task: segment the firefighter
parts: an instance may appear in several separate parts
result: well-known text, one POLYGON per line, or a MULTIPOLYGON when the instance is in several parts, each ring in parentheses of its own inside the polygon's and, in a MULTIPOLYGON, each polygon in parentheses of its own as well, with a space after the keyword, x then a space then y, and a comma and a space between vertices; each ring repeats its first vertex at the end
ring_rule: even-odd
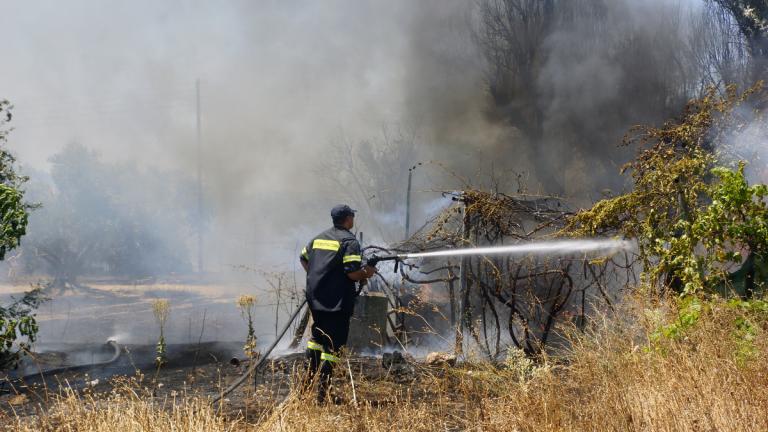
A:
POLYGON ((333 227, 317 235, 301 252, 300 261, 307 274, 306 296, 313 322, 306 352, 309 365, 309 383, 319 369, 320 373, 317 397, 319 403, 323 403, 326 399, 334 364, 338 361, 339 350, 346 344, 356 295, 355 282, 361 282, 373 276, 377 272, 374 266, 362 265, 361 248, 354 234, 350 232, 354 225, 355 210, 346 205, 337 205, 331 211, 333 227))

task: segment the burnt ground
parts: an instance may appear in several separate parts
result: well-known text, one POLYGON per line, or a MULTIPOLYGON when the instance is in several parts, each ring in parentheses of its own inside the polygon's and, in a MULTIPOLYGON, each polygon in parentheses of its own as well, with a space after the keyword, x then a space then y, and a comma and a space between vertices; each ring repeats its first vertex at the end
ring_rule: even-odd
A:
MULTIPOLYGON (((162 284, 140 286, 93 284, 87 293, 67 293, 45 303, 37 313, 41 331, 36 347, 41 353, 25 361, 21 368, 5 376, 0 371, 0 425, 4 415, 24 417, 35 415, 51 406, 59 395, 70 389, 84 397, 107 398, 113 390, 128 387, 144 396, 158 399, 188 396, 215 397, 247 368, 246 361, 236 367, 228 361, 235 356, 242 357, 245 327, 234 300, 243 287, 214 285, 162 284), (166 329, 166 338, 174 343, 168 345, 168 364, 158 371, 154 365, 158 329, 152 313, 151 301, 157 298, 171 298, 171 314, 166 329), (116 338, 123 352, 114 363, 99 365, 111 358, 115 351, 103 342, 116 338), (61 369, 75 364, 83 367, 61 369)), ((335 375, 340 393, 351 403, 350 369, 355 380, 358 400, 377 406, 386 406, 405 394, 411 398, 434 398, 435 386, 429 384, 433 377, 444 372, 443 368, 431 368, 414 362, 383 366, 381 356, 352 356, 335 375)), ((250 380, 225 398, 221 408, 226 415, 256 421, 285 399, 304 367, 303 354, 286 354, 278 351, 255 376, 256 385, 250 380)), ((274 323, 275 306, 257 307, 257 320, 274 323)), ((271 324, 257 327, 260 348, 274 336, 271 324)), ((0 292, 16 293, 16 287, 0 287, 0 292)))
MULTIPOLYGON (((86 367, 74 370, 60 370, 56 373, 29 375, 23 380, 11 381, 7 379, 0 386, 0 415, 25 417, 36 416, 55 402, 55 395, 62 394, 69 388, 84 397, 106 398, 116 389, 128 387, 160 400, 189 396, 215 397, 231 382, 247 370, 248 360, 234 366, 230 361, 232 352, 243 352, 238 344, 210 344, 169 345, 169 363, 158 371, 151 362, 154 357, 154 346, 146 345, 123 346, 120 358, 109 365, 86 367)), ((349 374, 355 379, 357 401, 375 406, 387 406, 407 392, 409 398, 429 400, 439 390, 428 384, 432 379, 446 372, 443 367, 431 367, 411 361, 397 361, 393 364, 383 364, 381 356, 350 357, 341 363, 334 376, 335 394, 340 395, 344 403, 353 403, 349 374)), ((226 396, 220 406, 226 416, 254 422, 271 411, 285 399, 304 371, 304 353, 295 353, 276 357, 255 373, 255 380, 249 380, 232 393, 226 396)), ((54 352, 37 358, 42 371, 62 360, 54 352)), ((108 348, 99 347, 100 361, 109 356, 108 348)))

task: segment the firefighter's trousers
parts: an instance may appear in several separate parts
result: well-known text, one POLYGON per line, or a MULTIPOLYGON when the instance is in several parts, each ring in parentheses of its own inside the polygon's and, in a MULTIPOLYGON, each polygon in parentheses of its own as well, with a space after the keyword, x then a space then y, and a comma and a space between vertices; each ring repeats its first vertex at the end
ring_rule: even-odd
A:
POLYGON ((318 370, 320 371, 318 391, 318 401, 323 402, 329 387, 334 366, 339 360, 337 356, 339 352, 346 344, 349 332, 351 313, 346 311, 328 312, 311 310, 313 321, 311 329, 311 336, 306 351, 309 364, 309 380, 313 379, 318 370))

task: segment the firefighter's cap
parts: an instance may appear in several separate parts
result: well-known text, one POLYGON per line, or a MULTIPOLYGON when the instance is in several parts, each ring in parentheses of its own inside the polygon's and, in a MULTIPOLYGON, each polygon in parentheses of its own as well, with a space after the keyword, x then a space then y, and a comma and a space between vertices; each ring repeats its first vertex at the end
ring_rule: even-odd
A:
POLYGON ((345 204, 341 204, 334 207, 331 211, 331 217, 334 221, 342 219, 348 216, 354 216, 356 210, 354 210, 345 204))

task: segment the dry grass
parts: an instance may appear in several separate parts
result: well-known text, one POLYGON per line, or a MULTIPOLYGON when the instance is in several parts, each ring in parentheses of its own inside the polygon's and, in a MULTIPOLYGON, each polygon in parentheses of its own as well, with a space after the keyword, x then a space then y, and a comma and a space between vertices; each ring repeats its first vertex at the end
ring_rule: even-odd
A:
MULTIPOLYGON (((752 356, 746 361, 736 355, 739 346, 734 335, 735 311, 718 302, 702 315, 699 323, 682 338, 650 346, 647 336, 658 325, 657 318, 666 314, 669 321, 672 313, 648 304, 636 303, 623 310, 620 318, 598 320, 589 335, 576 337, 567 364, 531 365, 514 358, 503 367, 477 363, 451 369, 430 370, 417 381, 398 384, 392 380, 367 380, 355 373, 355 390, 359 404, 318 407, 296 394, 251 424, 222 417, 200 400, 192 398, 176 401, 157 401, 129 392, 116 393, 109 399, 103 401, 64 395, 54 409, 35 423, 20 422, 13 427, 18 430, 125 431, 205 430, 312 431, 331 429, 337 431, 400 431, 471 430, 494 431, 723 431, 768 430, 768 348, 765 338, 765 324, 758 326, 752 356)), ((346 377, 341 388, 343 394, 351 394, 350 382, 346 377)))
POLYGON ((98 432, 116 431, 127 432, 156 432, 179 431, 202 432, 225 432, 239 430, 240 422, 227 420, 217 414, 212 406, 207 402, 197 398, 155 399, 142 392, 125 387, 106 398, 95 398, 91 396, 78 396, 70 391, 58 396, 55 404, 43 415, 36 418, 17 419, 7 422, 7 429, 23 432, 81 431, 98 432))
POLYGON ((650 330, 638 310, 630 315, 636 322, 607 322, 596 338, 578 340, 571 363, 562 373, 547 373, 531 381, 527 387, 519 388, 488 403, 484 430, 533 430, 688 431, 725 431, 768 430, 768 365, 765 360, 768 352, 763 329, 757 337, 755 356, 746 363, 739 361, 734 333, 735 312, 720 305, 704 316, 700 323, 681 340, 665 342, 649 350, 642 330, 650 330))

